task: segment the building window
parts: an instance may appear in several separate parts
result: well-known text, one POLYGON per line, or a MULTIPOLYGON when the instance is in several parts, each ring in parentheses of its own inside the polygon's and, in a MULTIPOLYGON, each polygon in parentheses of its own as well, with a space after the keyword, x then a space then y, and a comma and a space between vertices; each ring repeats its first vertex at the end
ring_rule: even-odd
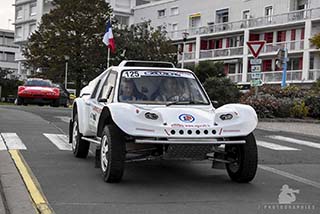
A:
POLYGON ((130 17, 126 16, 115 15, 115 19, 117 20, 118 24, 123 25, 124 25, 128 26, 129 24, 129 18, 130 17))
POLYGON ((37 3, 31 3, 30 6, 30 16, 35 16, 37 13, 36 9, 37 11, 37 3))
POLYGON ((263 60, 262 71, 272 71, 272 60, 270 59, 266 59, 268 60, 263 60))
POLYGON ((190 28, 193 28, 200 27, 201 16, 200 18, 200 16, 192 17, 191 15, 189 24, 190 28))
POLYGON ((16 19, 19 20, 23 18, 23 9, 20 5, 20 7, 17 7, 16 10, 16 19))
POLYGON ((266 42, 267 43, 273 43, 273 32, 268 32, 264 34, 264 39, 266 42))
POLYGON ((286 41, 286 31, 278 31, 277 34, 277 42, 282 42, 286 41))
POLYGON ((13 53, 6 52, 6 61, 10 62, 14 62, 15 60, 15 54, 13 53))
POLYGON ((268 22, 272 22, 273 8, 272 6, 269 6, 265 7, 265 15, 267 19, 268 22))
POLYGON ((242 19, 247 20, 245 19, 250 19, 250 10, 246 10, 242 12, 242 19))
POLYGON ((162 10, 158 10, 158 18, 160 18, 165 17, 166 13, 164 12, 167 10, 163 9, 162 10))
POLYGON ((4 45, 5 44, 6 45, 10 45, 8 46, 14 45, 14 38, 12 37, 5 37, 4 45))
POLYGON ((36 29, 36 24, 31 24, 29 27, 29 35, 31 35, 36 29))
POLYGON ((295 9, 300 10, 302 10, 307 9, 308 5, 308 1, 306 0, 297 0, 297 8, 295 9))
POLYGON ((219 23, 224 23, 229 21, 229 9, 224 9, 220 10, 217 10, 216 13, 216 22, 219 23))
POLYGON ((22 38, 22 27, 17 27, 15 32, 16 38, 22 38))
POLYGON ((171 9, 171 16, 178 15, 179 14, 179 10, 178 7, 174 7, 172 8, 171 9))

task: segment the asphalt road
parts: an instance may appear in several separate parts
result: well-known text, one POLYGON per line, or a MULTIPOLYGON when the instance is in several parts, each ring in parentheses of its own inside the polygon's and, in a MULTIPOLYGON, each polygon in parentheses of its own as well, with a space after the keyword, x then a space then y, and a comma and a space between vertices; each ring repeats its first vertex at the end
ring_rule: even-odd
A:
POLYGON ((94 158, 91 153, 87 159, 78 159, 73 156, 72 152, 59 149, 43 134, 68 134, 68 119, 71 109, 31 106, 0 106, 0 133, 16 133, 27 149, 20 151, 39 183, 45 196, 54 210, 58 214, 125 213, 211 213, 319 213, 320 201, 320 149, 311 144, 303 145, 276 139, 269 138, 273 135, 315 143, 320 146, 320 138, 297 134, 256 130, 255 135, 260 144, 258 148, 259 154, 259 168, 255 178, 250 184, 240 184, 231 182, 225 170, 211 169, 211 163, 207 161, 201 162, 193 162, 155 161, 132 163, 127 163, 123 182, 116 184, 109 184, 102 181, 100 170, 94 167, 94 158), (310 204, 315 206, 315 210, 276 210, 266 206, 272 204, 278 204, 278 197, 284 184, 295 190, 299 190, 294 203, 302 205, 310 204))

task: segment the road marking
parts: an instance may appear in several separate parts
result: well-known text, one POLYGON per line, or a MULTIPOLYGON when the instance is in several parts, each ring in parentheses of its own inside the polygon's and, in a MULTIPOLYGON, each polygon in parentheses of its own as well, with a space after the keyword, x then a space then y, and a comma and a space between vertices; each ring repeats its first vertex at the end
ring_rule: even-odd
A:
POLYGON ((57 116, 54 118, 57 118, 66 123, 69 123, 71 118, 69 117, 61 116, 57 116))
POLYGON ((273 136, 267 136, 272 139, 284 141, 300 145, 307 146, 320 149, 320 144, 308 141, 302 140, 300 140, 293 138, 281 136, 271 135, 273 136))
POLYGON ((25 150, 27 149, 25 145, 23 143, 19 137, 16 133, 1 133, 2 136, 4 141, 6 144, 8 148, 8 150, 13 149, 21 150, 25 150))
POLYGON ((259 168, 276 174, 286 177, 299 182, 315 187, 320 189, 320 183, 303 178, 286 172, 270 167, 263 165, 258 165, 259 168))
POLYGON ((30 194, 31 199, 32 199, 35 206, 39 213, 44 214, 49 214, 53 213, 48 203, 40 189, 39 185, 32 173, 30 169, 26 163, 18 150, 10 150, 9 153, 10 153, 13 160, 22 177, 27 188, 30 194))
POLYGON ((274 150, 283 151, 296 151, 300 150, 300 149, 284 146, 276 144, 263 141, 259 141, 258 139, 257 144, 257 145, 263 147, 274 150))
POLYGON ((1 136, 1 133, 0 136, 0 151, 3 150, 7 150, 7 148, 1 136))
POLYGON ((43 133, 43 135, 49 139, 58 149, 62 150, 71 151, 72 149, 71 145, 68 142, 68 137, 66 135, 60 134, 51 134, 43 133))

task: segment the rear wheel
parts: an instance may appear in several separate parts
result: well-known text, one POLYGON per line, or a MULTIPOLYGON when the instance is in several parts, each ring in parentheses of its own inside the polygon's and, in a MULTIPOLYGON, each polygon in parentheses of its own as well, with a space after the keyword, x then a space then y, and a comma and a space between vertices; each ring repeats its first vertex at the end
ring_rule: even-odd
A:
POLYGON ((227 164, 226 163, 226 167, 229 177, 234 181, 242 183, 246 183, 252 181, 255 176, 257 168, 258 158, 256 142, 254 135, 252 133, 247 136, 243 139, 247 142, 244 144, 234 144, 226 145, 225 148, 227 159, 232 162, 227 164))
POLYGON ((60 100, 58 99, 56 99, 52 101, 52 106, 55 107, 59 107, 60 103, 60 100))
POLYGON ((23 98, 22 98, 18 96, 17 99, 17 105, 22 105, 23 103, 23 98))
POLYGON ((102 176, 105 182, 113 183, 116 182, 120 182, 122 178, 124 170, 125 158, 125 148, 126 150, 125 144, 122 133, 120 129, 114 125, 106 125, 103 131, 101 141, 101 150, 100 154, 101 166, 102 176))
POLYGON ((77 115, 74 116, 73 124, 72 133, 70 133, 72 136, 72 148, 74 156, 78 158, 86 158, 88 154, 89 150, 90 144, 89 142, 82 139, 81 140, 82 134, 79 132, 78 119, 77 115))

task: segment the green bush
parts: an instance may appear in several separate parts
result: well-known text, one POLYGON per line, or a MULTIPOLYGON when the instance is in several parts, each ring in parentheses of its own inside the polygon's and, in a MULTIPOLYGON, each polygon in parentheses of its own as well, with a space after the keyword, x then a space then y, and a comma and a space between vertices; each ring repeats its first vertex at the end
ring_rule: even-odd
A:
POLYGON ((225 77, 211 77, 207 79, 203 85, 207 92, 211 100, 213 100, 218 101, 218 105, 221 106, 228 103, 238 103, 239 101, 240 96, 240 92, 239 90, 233 82, 229 79, 225 77))
POLYGON ((313 118, 317 118, 320 119, 320 95, 312 94, 311 94, 305 98, 305 103, 307 107, 308 105, 309 111, 309 116, 313 118))
POLYGON ((197 65, 195 67, 195 73, 201 83, 204 83, 208 78, 213 77, 225 77, 224 68, 223 63, 219 62, 206 61, 202 61, 197 65))
POLYGON ((300 101, 295 101, 294 106, 290 109, 290 113, 292 117, 301 118, 307 117, 308 113, 308 111, 309 111, 307 106, 306 106, 304 101, 298 102, 300 101))

